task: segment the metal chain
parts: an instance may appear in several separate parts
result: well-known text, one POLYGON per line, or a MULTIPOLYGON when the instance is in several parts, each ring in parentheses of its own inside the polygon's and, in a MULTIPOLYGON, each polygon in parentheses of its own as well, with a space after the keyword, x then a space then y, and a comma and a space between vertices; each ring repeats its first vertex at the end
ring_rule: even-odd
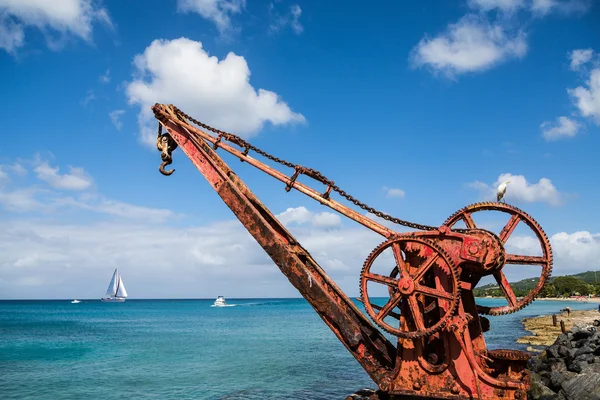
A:
MULTIPOLYGON (((274 156, 252 145, 236 135, 216 129, 201 122, 188 115, 173 105, 168 105, 180 119, 187 119, 200 127, 217 134, 217 144, 222 138, 245 149, 244 152, 246 155, 249 149, 264 157, 277 163, 296 170, 330 187, 334 191, 347 200, 362 209, 374 215, 383 219, 400 225, 419 230, 428 231, 437 230, 437 227, 414 223, 397 218, 383 212, 375 209, 361 202, 334 184, 334 182, 326 177, 320 172, 314 169, 300 166, 274 156)), ((454 231, 463 231, 463 229, 451 229, 454 231)))

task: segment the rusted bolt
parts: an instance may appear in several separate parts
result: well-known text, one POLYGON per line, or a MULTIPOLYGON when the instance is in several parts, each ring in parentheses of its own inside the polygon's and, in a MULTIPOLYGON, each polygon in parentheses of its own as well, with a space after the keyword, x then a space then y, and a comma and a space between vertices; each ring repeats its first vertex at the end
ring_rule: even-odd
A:
POLYGON ((459 393, 460 392, 460 388, 455 383, 451 389, 451 393, 455 395, 459 393))
POLYGON ((388 378, 383 378, 379 384, 380 389, 384 392, 389 392, 391 389, 391 385, 392 383, 390 379, 388 378))
POLYGON ((503 390, 499 390, 498 395, 498 397, 504 397, 505 393, 503 390))
POLYGON ((479 250, 479 246, 476 244, 472 244, 469 248, 469 252, 471 255, 475 255, 477 254, 479 250))
POLYGON ((420 390, 422 386, 420 380, 415 380, 417 381, 414 381, 413 385, 413 389, 416 390, 420 390))
POLYGON ((447 233, 448 233, 449 229, 447 226, 443 225, 438 228, 439 233, 443 235, 447 233))
POLYGON ((523 396, 523 392, 519 391, 516 391, 514 394, 514 398, 517 399, 521 399, 523 396))

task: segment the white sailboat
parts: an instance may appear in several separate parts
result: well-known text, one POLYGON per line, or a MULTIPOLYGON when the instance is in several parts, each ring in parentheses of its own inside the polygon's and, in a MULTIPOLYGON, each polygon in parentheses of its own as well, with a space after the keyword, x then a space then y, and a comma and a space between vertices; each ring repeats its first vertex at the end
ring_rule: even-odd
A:
POLYGON ((100 300, 103 302, 124 302, 127 297, 127 292, 124 285, 120 274, 116 268, 108 287, 105 297, 100 300))

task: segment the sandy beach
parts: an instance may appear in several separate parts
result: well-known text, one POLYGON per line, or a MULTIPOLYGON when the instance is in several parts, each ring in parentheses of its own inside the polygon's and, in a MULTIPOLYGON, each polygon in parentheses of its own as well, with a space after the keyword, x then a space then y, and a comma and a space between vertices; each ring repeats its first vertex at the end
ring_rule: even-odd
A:
POLYGON ((529 344, 535 346, 548 346, 553 344, 556 339, 561 333, 560 320, 564 321, 566 330, 570 330, 575 325, 589 325, 593 324, 594 320, 600 320, 600 314, 597 309, 592 310, 581 310, 571 311, 569 315, 565 312, 557 313, 557 326, 553 326, 552 315, 547 315, 536 317, 523 319, 522 322, 526 330, 532 333, 517 340, 518 343, 529 344))

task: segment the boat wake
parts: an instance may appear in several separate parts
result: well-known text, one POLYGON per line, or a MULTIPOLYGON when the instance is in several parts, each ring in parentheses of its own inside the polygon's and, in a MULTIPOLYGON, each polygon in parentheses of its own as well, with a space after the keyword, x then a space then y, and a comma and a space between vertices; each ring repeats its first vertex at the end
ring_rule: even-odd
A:
POLYGON ((209 307, 219 308, 228 307, 233 307, 238 306, 237 304, 233 304, 217 305, 214 304, 209 307))

